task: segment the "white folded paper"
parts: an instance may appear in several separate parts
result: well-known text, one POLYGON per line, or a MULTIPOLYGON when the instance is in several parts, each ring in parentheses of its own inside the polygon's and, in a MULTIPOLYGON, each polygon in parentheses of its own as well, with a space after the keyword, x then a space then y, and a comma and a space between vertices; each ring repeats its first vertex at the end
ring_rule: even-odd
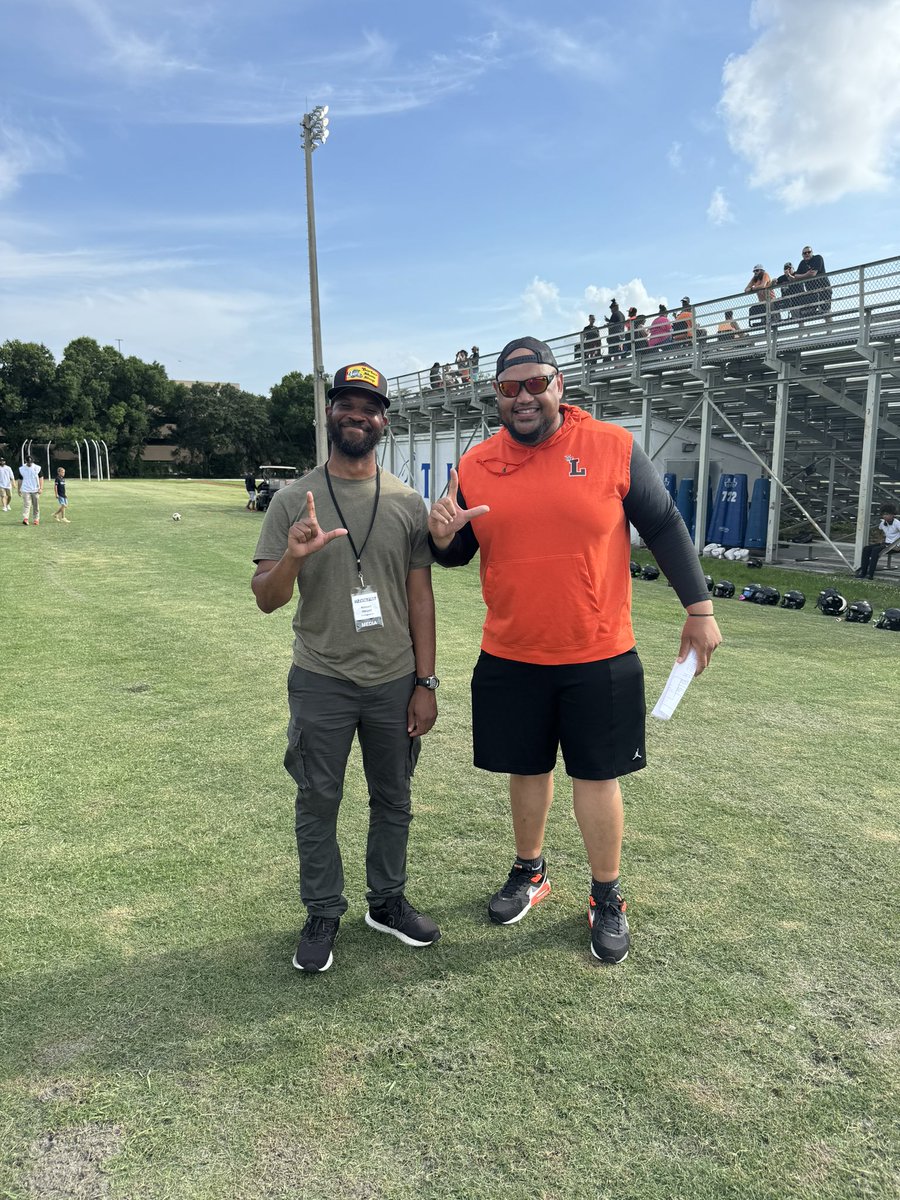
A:
POLYGON ((650 715, 660 720, 667 720, 671 718, 695 674, 697 666, 697 658, 696 651, 692 648, 683 662, 674 664, 660 697, 650 715))

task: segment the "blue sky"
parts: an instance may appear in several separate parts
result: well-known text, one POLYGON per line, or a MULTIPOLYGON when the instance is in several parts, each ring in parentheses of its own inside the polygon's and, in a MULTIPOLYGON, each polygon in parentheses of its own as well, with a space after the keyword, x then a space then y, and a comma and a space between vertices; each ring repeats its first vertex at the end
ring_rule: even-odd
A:
POLYGON ((330 106, 331 137, 314 158, 325 367, 364 357, 389 374, 427 366, 477 342, 484 353, 525 332, 551 336, 580 328, 590 310, 603 317, 610 297, 648 309, 660 300, 706 299, 741 290, 757 260, 776 272, 809 241, 832 268, 900 253, 896 173, 900 143, 900 0, 662 0, 607 6, 528 0, 490 2, 239 0, 2 0, 0 26, 0 337, 45 342, 58 356, 69 339, 84 334, 165 366, 172 378, 224 379, 264 393, 288 371, 311 367, 301 115, 319 103, 330 106))

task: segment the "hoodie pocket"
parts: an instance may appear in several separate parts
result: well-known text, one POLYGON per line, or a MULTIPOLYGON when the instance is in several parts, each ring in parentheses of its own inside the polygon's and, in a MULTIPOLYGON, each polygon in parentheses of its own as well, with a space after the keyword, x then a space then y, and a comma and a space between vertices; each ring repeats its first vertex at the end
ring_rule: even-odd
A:
POLYGON ((527 647, 552 653, 580 649, 595 642, 605 627, 592 578, 585 557, 581 554, 493 562, 487 569, 484 579, 484 596, 488 611, 484 628, 489 637, 509 648, 527 647))

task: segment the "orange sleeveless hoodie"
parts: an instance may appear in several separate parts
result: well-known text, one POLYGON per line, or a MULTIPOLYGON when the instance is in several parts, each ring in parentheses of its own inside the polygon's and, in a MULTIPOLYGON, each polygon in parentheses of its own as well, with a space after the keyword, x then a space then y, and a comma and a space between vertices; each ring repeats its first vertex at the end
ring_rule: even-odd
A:
POLYGON ((563 424, 549 439, 535 447, 522 446, 504 430, 467 452, 459 464, 460 488, 467 507, 489 504, 491 511, 471 524, 479 544, 482 591, 487 610, 481 647, 488 653, 503 658, 544 665, 588 662, 613 657, 634 647, 631 617, 630 534, 622 503, 630 487, 631 433, 615 425, 599 422, 580 409, 562 404, 563 424))

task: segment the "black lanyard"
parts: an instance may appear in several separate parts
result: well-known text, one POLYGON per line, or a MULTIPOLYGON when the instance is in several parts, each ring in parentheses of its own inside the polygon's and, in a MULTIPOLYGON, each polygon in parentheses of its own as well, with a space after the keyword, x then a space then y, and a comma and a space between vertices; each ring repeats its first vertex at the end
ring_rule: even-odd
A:
POLYGON ((348 526, 339 506, 332 484, 327 464, 324 464, 324 470, 327 486, 341 525, 347 529, 348 541, 356 558, 358 576, 362 587, 366 587, 361 568, 361 558, 373 529, 378 508, 380 493, 380 468, 376 465, 375 488, 375 495, 371 520, 368 531, 362 545, 358 551, 348 526))

